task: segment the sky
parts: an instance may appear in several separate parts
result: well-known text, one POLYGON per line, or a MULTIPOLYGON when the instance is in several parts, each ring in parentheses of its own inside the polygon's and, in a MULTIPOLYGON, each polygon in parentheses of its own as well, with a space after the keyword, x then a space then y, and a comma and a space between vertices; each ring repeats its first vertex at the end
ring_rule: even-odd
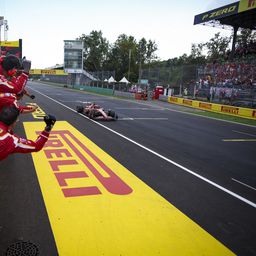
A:
MULTIPOLYGON (((157 44, 158 48, 156 53, 160 60, 166 60, 170 58, 179 57, 185 53, 190 55, 192 43, 197 43, 206 42, 218 32, 223 36, 230 36, 232 31, 200 25, 193 25, 194 17, 196 15, 221 6, 238 1, 230 0, 181 0, 177 1, 171 0, 110 0, 106 1, 100 0, 74 0, 70 1, 60 0, 0 0, 0 16, 3 16, 8 22, 9 29, 8 34, 8 41, 15 41, 21 38, 23 41, 23 56, 32 61, 32 68, 46 68, 63 63, 64 55, 64 40, 74 40, 83 34, 89 35, 92 30, 102 31, 103 35, 111 44, 115 42, 119 35, 124 34, 134 36, 137 41, 144 37, 147 40, 151 39, 157 44)), ((2 28, 1 39, 4 34, 2 28)))

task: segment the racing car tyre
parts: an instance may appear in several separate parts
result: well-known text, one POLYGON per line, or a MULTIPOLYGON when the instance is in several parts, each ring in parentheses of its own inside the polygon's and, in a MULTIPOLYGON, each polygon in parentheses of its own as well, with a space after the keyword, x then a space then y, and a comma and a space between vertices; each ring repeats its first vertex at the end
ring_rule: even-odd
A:
POLYGON ((83 113, 83 106, 77 106, 76 109, 77 112, 79 113, 83 113))
POLYGON ((109 109, 107 115, 111 117, 115 118, 116 115, 114 111, 110 110, 109 109))
POLYGON ((89 113, 89 118, 91 119, 95 118, 96 112, 95 110, 91 110, 89 113))

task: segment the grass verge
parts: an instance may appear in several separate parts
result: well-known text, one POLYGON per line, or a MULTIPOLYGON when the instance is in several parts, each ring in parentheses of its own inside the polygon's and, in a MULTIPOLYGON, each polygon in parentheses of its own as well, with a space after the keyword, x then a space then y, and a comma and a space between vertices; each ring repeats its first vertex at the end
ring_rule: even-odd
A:
POLYGON ((240 123, 255 126, 256 126, 256 120, 253 120, 245 118, 238 117, 226 115, 213 112, 209 112, 205 111, 203 112, 197 112, 196 115, 197 115, 203 116, 210 117, 223 120, 230 121, 238 123, 240 123))

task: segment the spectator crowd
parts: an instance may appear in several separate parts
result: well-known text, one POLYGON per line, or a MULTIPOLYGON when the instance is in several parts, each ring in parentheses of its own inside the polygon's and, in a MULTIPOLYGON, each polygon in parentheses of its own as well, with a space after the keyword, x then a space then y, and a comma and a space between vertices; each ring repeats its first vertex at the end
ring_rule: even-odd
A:
POLYGON ((236 100, 240 100, 254 102, 256 95, 256 64, 250 63, 236 62, 230 62, 226 63, 216 63, 208 64, 200 69, 199 80, 197 83, 196 97, 200 97, 203 94, 210 101, 215 100, 213 99, 225 100, 226 103, 232 104, 236 100))
POLYGON ((209 64, 204 67, 203 72, 205 75, 201 77, 199 81, 201 87, 217 86, 218 87, 229 87, 246 88, 250 88, 256 85, 256 65, 252 64, 238 63, 230 63, 220 64, 214 63, 216 64, 209 64))

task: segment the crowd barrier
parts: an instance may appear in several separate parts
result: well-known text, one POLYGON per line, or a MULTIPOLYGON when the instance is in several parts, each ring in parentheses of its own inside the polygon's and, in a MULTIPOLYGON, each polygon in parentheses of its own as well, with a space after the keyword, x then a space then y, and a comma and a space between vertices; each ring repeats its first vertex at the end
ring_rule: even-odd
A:
POLYGON ((180 105, 193 108, 204 110, 212 112, 224 114, 234 116, 251 119, 256 120, 256 109, 252 109, 246 108, 237 107, 212 103, 193 100, 182 98, 170 96, 168 98, 168 102, 171 103, 180 105))

